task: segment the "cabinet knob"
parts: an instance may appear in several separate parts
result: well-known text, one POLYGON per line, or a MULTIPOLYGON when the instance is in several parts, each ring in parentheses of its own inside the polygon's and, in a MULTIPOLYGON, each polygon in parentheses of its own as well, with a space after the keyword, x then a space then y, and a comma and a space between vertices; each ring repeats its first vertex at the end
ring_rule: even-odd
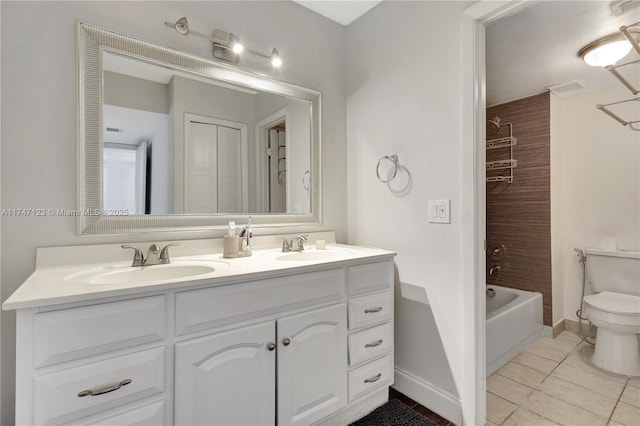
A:
POLYGON ((268 351, 272 351, 275 350, 276 346, 274 343, 271 343, 267 344, 267 347, 268 351))
POLYGON ((289 345, 291 342, 292 341, 288 338, 284 338, 282 342, 284 346, 289 346, 289 345))

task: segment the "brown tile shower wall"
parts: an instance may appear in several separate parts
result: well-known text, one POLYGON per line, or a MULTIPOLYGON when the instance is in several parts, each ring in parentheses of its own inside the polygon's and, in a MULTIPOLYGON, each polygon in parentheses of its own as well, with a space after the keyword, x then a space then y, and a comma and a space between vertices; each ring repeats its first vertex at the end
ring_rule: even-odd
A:
MULTIPOLYGON (((487 274, 487 283, 524 290, 543 293, 543 312, 544 324, 552 326, 551 246, 550 221, 550 93, 545 93, 488 108, 487 119, 499 116, 502 123, 512 122, 513 136, 517 137, 517 144, 513 149, 513 157, 519 162, 514 171, 514 180, 511 184, 504 182, 486 184, 487 200, 487 239, 488 251, 502 243, 506 248, 506 256, 500 260, 493 260, 487 256, 487 269, 497 264, 502 268, 491 277, 487 274)), ((487 151, 487 162, 506 158, 508 148, 487 151)), ((487 123, 487 139, 497 138, 492 125, 487 123)), ((507 135, 503 126, 500 135, 507 135)), ((497 172, 487 172, 488 177, 497 172)))

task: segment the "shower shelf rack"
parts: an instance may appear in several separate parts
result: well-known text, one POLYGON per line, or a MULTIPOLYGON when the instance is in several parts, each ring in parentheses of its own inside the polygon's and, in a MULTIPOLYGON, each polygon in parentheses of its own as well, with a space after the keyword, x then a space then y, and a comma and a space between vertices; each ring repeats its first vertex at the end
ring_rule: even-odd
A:
POLYGON ((508 170, 508 175, 503 172, 500 175, 486 176, 486 182, 502 182, 513 183, 513 169, 517 167, 518 162, 513 157, 513 147, 517 145, 517 138, 513 136, 513 130, 512 123, 500 123, 500 117, 496 117, 488 121, 498 128, 497 129, 496 133, 499 133, 502 127, 508 127, 508 136, 504 136, 486 141, 486 149, 491 150, 503 148, 509 148, 509 158, 496 161, 492 161, 486 162, 486 171, 504 170, 508 170))
POLYGON ((486 164, 486 170, 507 169, 512 169, 516 167, 517 167, 517 160, 513 159, 509 159, 507 160, 503 160, 488 162, 486 164))
POLYGON ((517 138, 512 136, 506 137, 496 139, 488 140, 486 142, 486 149, 496 149, 500 148, 511 147, 517 145, 517 138))
POLYGON ((486 182, 506 182, 511 183, 512 181, 512 177, 508 176, 496 176, 494 177, 488 177, 486 178, 486 182))

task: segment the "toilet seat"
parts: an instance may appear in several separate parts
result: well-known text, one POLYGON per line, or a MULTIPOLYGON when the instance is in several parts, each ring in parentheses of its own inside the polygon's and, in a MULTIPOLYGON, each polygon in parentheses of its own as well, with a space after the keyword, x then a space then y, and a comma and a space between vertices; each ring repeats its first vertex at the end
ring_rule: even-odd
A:
POLYGON ((590 295, 584 297, 584 302, 593 308, 602 311, 614 314, 640 316, 640 296, 609 292, 606 291, 601 293, 590 295))

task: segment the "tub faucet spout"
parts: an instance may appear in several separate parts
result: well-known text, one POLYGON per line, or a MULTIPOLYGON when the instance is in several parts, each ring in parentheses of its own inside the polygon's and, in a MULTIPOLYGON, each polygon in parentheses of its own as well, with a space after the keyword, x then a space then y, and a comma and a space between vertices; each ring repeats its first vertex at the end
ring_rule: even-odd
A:
POLYGON ((499 265, 493 265, 489 270, 489 275, 490 277, 494 275, 495 272, 501 271, 501 266, 499 265))

